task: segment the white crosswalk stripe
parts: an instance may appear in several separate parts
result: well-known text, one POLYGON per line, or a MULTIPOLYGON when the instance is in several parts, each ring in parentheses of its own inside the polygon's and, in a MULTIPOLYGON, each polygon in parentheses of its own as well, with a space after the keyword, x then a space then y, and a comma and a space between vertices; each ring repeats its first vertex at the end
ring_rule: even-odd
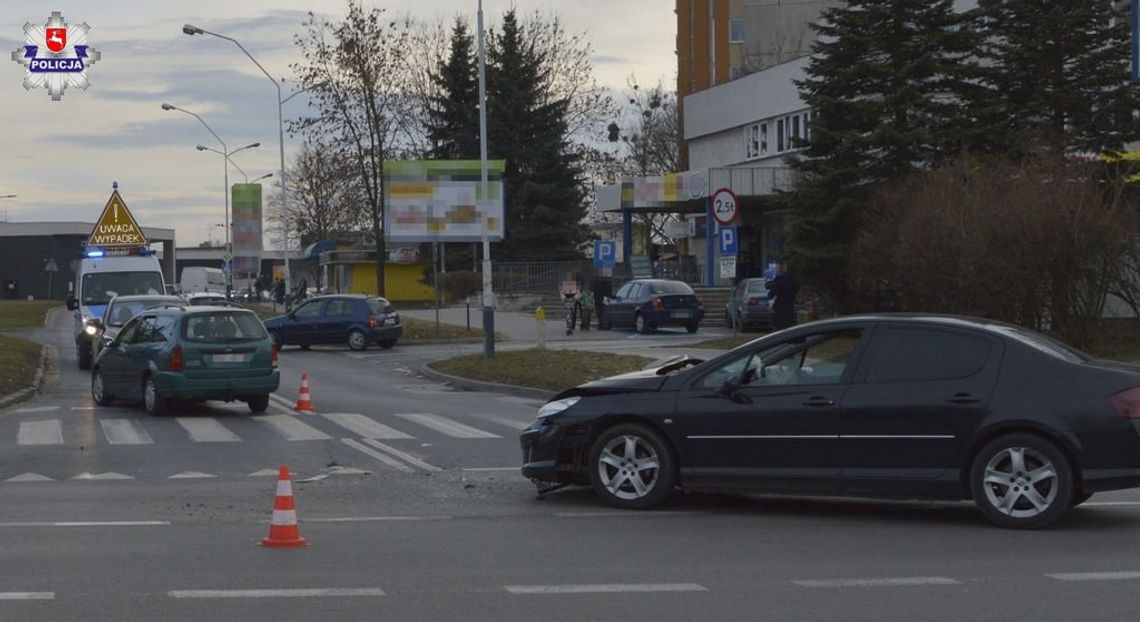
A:
POLYGON ((188 432, 192 440, 196 442, 240 442, 242 439, 228 429, 217 420, 211 417, 192 418, 188 417, 178 417, 174 420, 188 432))
POLYGON ((296 415, 266 415, 252 418, 268 425, 289 441, 328 440, 332 437, 300 420, 296 415))
POLYGON ((501 438, 501 436, 466 425, 438 415, 423 413, 409 413, 395 415, 451 437, 468 439, 479 438, 501 438))
POLYGON ((18 445, 50 445, 63 443, 61 424, 59 419, 32 421, 21 422, 18 434, 18 445))
POLYGON ((114 419, 100 419, 100 423, 108 443, 115 445, 126 445, 153 444, 153 440, 139 421, 133 419, 118 418, 114 419))
POLYGON ((328 413, 320 416, 348 430, 365 438, 386 439, 410 439, 414 437, 380 423, 364 415, 353 413, 328 413))

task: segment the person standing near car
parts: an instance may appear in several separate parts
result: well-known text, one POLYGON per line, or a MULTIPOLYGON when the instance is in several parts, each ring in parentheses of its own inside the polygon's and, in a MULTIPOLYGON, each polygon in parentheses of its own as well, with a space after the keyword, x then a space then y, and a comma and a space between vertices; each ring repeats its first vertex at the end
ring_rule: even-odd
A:
POLYGON ((276 311, 276 305, 280 304, 284 306, 285 302, 285 297, 286 287, 283 279, 279 278, 275 281, 273 293, 274 307, 274 311, 276 311))
POLYGON ((593 292, 590 288, 583 288, 579 295, 579 302, 581 317, 581 329, 585 331, 589 331, 595 307, 595 298, 593 292))
POLYGON ((773 330, 779 330, 793 326, 795 322, 795 301, 799 287, 795 280, 788 272, 786 262, 780 262, 777 274, 766 284, 768 291, 768 297, 773 311, 772 324, 773 330))

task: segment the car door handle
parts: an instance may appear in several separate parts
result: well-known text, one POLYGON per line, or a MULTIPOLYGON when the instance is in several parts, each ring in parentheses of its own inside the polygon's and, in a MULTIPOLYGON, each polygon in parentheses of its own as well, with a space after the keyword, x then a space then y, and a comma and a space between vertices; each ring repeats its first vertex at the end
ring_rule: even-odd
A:
POLYGON ((813 407, 823 407, 834 406, 834 401, 820 396, 814 396, 802 402, 802 405, 813 407))
POLYGON ((982 400, 969 393, 965 392, 954 393, 952 397, 946 399, 947 402, 957 404, 969 404, 978 403, 982 400))

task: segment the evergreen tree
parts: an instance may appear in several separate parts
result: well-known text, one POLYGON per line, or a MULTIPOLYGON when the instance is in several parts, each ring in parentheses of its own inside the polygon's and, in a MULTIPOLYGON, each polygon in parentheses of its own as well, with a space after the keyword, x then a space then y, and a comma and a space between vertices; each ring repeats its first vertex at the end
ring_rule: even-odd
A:
POLYGON ((1129 86, 1130 29, 1126 17, 1114 15, 1109 0, 1078 0, 1063 2, 1040 0, 980 0, 978 21, 987 39, 980 55, 986 88, 984 98, 972 105, 995 149, 1024 155, 1043 147, 1056 152, 1117 150, 1136 137, 1137 124, 1132 112, 1140 107, 1140 96, 1129 86))
POLYGON ((847 6, 825 10, 821 22, 814 27, 818 35, 804 81, 798 83, 803 99, 814 113, 805 157, 792 163, 798 174, 795 191, 782 199, 794 208, 788 219, 787 245, 793 264, 807 282, 826 291, 841 307, 845 293, 847 257, 858 230, 871 186, 924 169, 963 146, 960 91, 970 78, 962 61, 973 49, 973 35, 953 9, 953 0, 851 0, 847 6))
POLYGON ((435 159, 471 159, 479 157, 479 144, 477 62, 475 56, 473 37, 463 19, 457 17, 451 32, 449 55, 431 75, 431 82, 439 91, 429 99, 427 133, 431 146, 431 157, 435 159))
POLYGON ((570 99, 554 97, 548 88, 550 67, 542 52, 537 49, 533 38, 526 36, 513 9, 504 14, 501 32, 492 32, 489 38, 487 76, 488 98, 488 157, 507 161, 504 178, 507 224, 505 241, 495 246, 493 256, 499 260, 547 260, 579 257, 578 246, 588 239, 588 230, 582 225, 585 209, 579 159, 568 141, 567 115, 570 99))

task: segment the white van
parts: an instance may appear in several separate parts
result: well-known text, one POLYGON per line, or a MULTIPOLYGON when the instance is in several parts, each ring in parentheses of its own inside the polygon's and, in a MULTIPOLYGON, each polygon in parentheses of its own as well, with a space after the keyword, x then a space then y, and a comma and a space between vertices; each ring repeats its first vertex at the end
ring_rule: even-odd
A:
POLYGON ((165 294, 165 286, 160 264, 153 252, 143 248, 134 255, 105 257, 100 251, 89 251, 79 264, 73 294, 67 301, 68 309, 75 312, 74 333, 79 369, 89 369, 92 361, 92 341, 97 332, 88 321, 101 318, 108 303, 113 296, 142 294, 153 295, 165 294))
POLYGON ((226 289, 225 276, 223 271, 217 268, 199 267, 186 267, 182 269, 180 285, 182 295, 205 292, 225 294, 226 289))

